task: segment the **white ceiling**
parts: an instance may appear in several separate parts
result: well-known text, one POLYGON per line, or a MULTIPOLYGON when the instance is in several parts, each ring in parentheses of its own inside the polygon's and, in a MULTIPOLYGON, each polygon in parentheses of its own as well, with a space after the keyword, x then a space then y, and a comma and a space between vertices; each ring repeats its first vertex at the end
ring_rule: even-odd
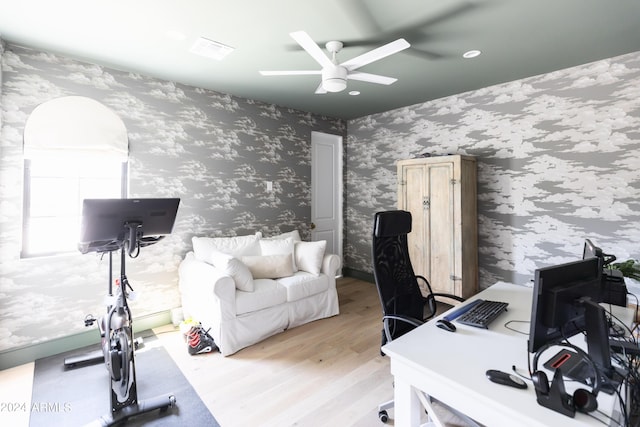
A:
POLYGON ((0 0, 0 38, 10 43, 31 47, 114 68, 320 114, 349 119, 564 68, 640 50, 640 0, 226 0, 0 0), (411 48, 366 66, 358 70, 398 78, 397 83, 387 86, 349 80, 347 91, 322 95, 313 94, 320 81, 320 76, 264 77, 258 70, 316 69, 319 65, 291 39, 288 33, 304 29, 318 44, 335 39, 345 42, 345 47, 338 57, 340 63, 402 36, 412 44, 411 48), (188 51, 198 37, 205 37, 234 47, 235 51, 221 61, 203 58, 188 51), (483 54, 475 59, 462 59, 462 53, 478 48, 483 54), (360 96, 348 96, 348 90, 359 90, 360 96), (184 39, 176 39, 172 32, 183 33, 184 39))

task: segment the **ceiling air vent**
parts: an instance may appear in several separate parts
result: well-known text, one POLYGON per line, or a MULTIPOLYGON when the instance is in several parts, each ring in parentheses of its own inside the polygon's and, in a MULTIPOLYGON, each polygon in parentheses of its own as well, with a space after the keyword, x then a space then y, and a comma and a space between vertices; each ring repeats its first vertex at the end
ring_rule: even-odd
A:
POLYGON ((234 48, 215 41, 201 37, 196 40, 192 47, 191 46, 190 52, 199 55, 209 58, 220 60, 232 52, 234 48))

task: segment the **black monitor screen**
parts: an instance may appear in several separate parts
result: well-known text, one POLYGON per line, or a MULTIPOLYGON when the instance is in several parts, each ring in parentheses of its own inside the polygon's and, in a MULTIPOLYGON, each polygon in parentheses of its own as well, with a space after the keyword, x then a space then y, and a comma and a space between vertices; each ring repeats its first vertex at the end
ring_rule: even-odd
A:
POLYGON ((601 249, 597 247, 588 239, 586 239, 585 242, 583 252, 583 259, 598 257, 602 257, 603 256, 602 251, 601 249))
POLYGON ((577 302, 582 298, 587 297, 595 301, 599 301, 602 290, 602 261, 598 258, 588 258, 582 260, 536 269, 534 283, 529 341, 529 351, 533 353, 549 342, 556 342, 585 330, 584 305, 577 302))
POLYGON ((593 244, 590 239, 586 239, 584 244, 583 255, 583 259, 595 257, 602 259, 603 267, 607 266, 617 259, 614 255, 606 254, 602 251, 602 249, 593 244))
POLYGON ((83 203, 82 218, 79 245, 80 251, 84 253, 107 247, 115 242, 120 242, 126 239, 125 232, 125 223, 140 223, 140 237, 153 236, 162 236, 171 234, 180 200, 180 198, 150 198, 148 199, 85 199, 83 203))

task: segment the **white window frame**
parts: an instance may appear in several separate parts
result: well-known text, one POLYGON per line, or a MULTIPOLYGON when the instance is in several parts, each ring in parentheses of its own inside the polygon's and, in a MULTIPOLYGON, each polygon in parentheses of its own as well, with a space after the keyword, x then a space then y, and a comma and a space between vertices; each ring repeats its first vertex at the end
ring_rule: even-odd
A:
MULTIPOLYGON (((64 165, 65 159, 24 159, 24 166, 23 226, 21 258, 28 258, 78 253, 77 244, 80 228, 82 201, 86 198, 127 198, 128 162, 112 161, 114 167, 120 167, 119 186, 119 195, 115 186, 107 193, 95 187, 87 188, 88 183, 112 179, 102 175, 89 168, 82 172, 83 166, 78 162, 91 163, 91 158, 73 161, 70 155, 68 167, 64 165), (37 195, 33 188, 33 180, 41 178, 45 180, 47 175, 32 177, 34 167, 33 162, 47 162, 43 169, 51 167, 50 180, 58 180, 58 188, 54 184, 50 193, 62 194, 66 191, 60 191, 60 185, 70 185, 75 187, 66 193, 66 200, 58 200, 62 205, 54 205, 50 210, 43 204, 43 200, 33 200, 37 195), (36 231, 38 222, 47 222, 47 217, 51 218, 52 227, 46 231, 36 231), (40 248, 33 244, 36 239, 51 239, 40 248), (56 239, 60 241, 60 246, 53 243, 56 239), (41 235, 35 237, 34 232, 41 235)), ((95 156, 93 165, 104 164, 105 159, 95 156)), ((50 197, 42 192, 41 197, 50 197)))

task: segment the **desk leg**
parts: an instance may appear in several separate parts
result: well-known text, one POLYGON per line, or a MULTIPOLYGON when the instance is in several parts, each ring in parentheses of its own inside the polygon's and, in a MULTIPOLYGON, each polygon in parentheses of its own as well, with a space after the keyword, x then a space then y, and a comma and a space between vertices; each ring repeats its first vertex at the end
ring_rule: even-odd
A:
POLYGON ((394 426, 399 427, 414 427, 420 425, 421 408, 421 404, 414 388, 411 384, 396 377, 394 379, 394 426))

